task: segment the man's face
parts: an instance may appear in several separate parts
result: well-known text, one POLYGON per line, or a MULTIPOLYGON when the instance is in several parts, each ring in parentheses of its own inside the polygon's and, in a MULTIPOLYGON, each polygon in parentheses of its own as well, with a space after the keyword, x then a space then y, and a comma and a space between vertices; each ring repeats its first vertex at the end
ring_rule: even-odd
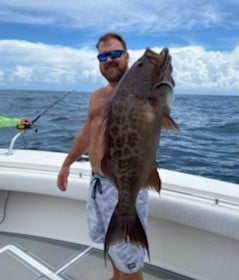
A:
MULTIPOLYGON (((99 63, 99 67, 102 74, 110 83, 118 83, 121 78, 127 70, 128 68, 128 53, 124 52, 120 57, 112 59, 110 56, 107 56, 106 61, 100 62, 99 63)), ((106 53, 110 51, 117 50, 124 50, 122 44, 117 39, 111 38, 105 42, 101 42, 99 45, 99 54, 106 53)))

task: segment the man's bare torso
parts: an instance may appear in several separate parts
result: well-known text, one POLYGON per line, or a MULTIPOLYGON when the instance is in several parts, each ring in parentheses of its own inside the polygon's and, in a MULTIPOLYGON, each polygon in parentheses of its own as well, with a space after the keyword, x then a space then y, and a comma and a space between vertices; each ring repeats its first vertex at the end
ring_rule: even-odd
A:
POLYGON ((89 152, 89 156, 92 168, 93 171, 97 173, 102 174, 100 165, 104 152, 104 147, 103 143, 104 139, 104 120, 106 111, 111 101, 113 95, 114 87, 108 86, 98 90, 92 95, 89 108, 90 128, 90 135, 89 152))

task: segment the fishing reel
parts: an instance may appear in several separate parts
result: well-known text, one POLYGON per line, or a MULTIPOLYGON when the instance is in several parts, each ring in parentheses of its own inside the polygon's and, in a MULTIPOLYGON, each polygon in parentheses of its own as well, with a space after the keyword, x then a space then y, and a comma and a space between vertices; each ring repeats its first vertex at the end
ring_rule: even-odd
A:
POLYGON ((26 125, 22 124, 17 124, 16 128, 22 131, 26 130, 27 129, 32 129, 36 134, 38 131, 38 129, 31 123, 29 124, 24 124, 26 125))

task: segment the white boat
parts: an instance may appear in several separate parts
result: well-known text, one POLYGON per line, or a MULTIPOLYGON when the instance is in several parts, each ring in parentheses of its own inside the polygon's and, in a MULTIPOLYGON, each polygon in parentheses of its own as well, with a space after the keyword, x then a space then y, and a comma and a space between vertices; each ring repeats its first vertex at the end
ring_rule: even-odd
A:
MULTIPOLYGON (((92 242, 88 237, 86 217, 86 203, 87 191, 91 173, 89 162, 84 160, 73 164, 70 172, 68 188, 66 192, 60 192, 56 186, 56 178, 60 167, 66 155, 65 153, 31 150, 13 150, 15 138, 8 149, 0 149, 0 266, 1 280, 26 280, 37 279, 64 280, 77 279, 88 280, 109 279, 111 275, 111 264, 105 267, 102 250, 103 246, 92 242)), ((159 169, 163 187, 160 195, 150 190, 148 235, 151 257, 150 262, 145 258, 144 280, 165 279, 232 280, 239 280, 239 185, 163 169, 159 169)))

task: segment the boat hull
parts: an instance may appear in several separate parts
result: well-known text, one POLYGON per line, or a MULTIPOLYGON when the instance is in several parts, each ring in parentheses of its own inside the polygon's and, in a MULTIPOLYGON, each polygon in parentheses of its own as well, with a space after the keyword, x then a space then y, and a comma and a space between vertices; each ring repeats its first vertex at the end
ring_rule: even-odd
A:
MULTIPOLYGON (((239 253, 239 189, 238 185, 162 169, 159 169, 163 185, 160 196, 152 191, 149 196, 149 221, 147 233, 148 237, 152 264, 195 279, 213 279, 217 280, 234 279, 239 279, 239 269, 238 265, 239 253)), ((102 249, 102 244, 93 243, 89 238, 87 230, 86 209, 86 202, 88 186, 91 172, 89 162, 85 161, 80 161, 73 164, 71 170, 67 192, 60 192, 56 186, 57 174, 66 154, 43 151, 15 150, 12 155, 8 155, 6 150, 0 150, 0 221, 0 232, 7 232, 49 238, 91 246, 102 249)))

